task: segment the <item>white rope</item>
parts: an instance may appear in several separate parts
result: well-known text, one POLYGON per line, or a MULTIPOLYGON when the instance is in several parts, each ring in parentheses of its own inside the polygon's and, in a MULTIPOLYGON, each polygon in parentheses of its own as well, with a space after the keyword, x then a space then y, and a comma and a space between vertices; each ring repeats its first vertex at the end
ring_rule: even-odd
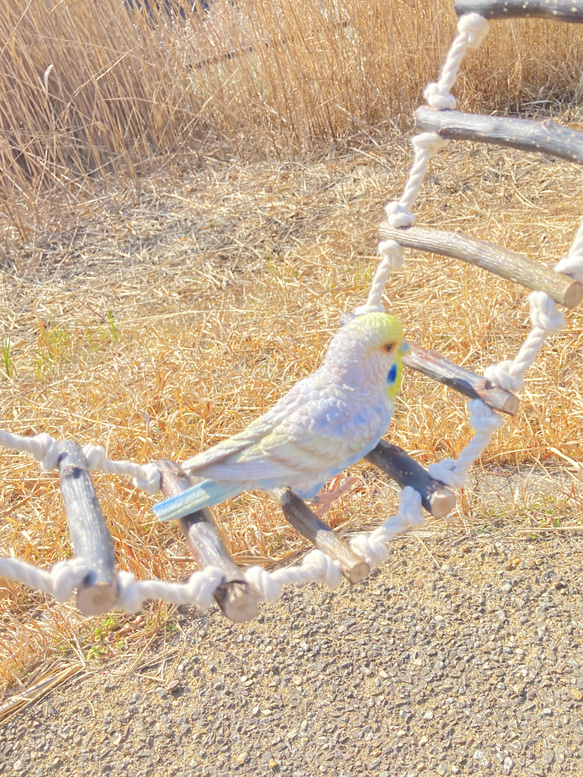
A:
MULTIPOLYGON (((146 600, 156 599, 175 604, 193 604, 203 612, 212 604, 214 592, 224 581, 224 573, 217 567, 210 566, 192 574, 185 583, 175 583, 157 580, 136 580, 135 575, 124 570, 117 574, 118 596, 115 607, 130 612, 138 611, 146 600)), ((269 572, 259 566, 250 567, 244 574, 246 580, 256 591, 264 602, 275 602, 280 598, 285 585, 302 585, 312 582, 325 584, 331 589, 336 589, 342 581, 341 567, 337 562, 316 548, 308 553, 299 565, 279 569, 269 572)), ((0 558, 0 576, 23 583, 53 596, 60 602, 68 602, 89 571, 87 565, 79 558, 55 564, 50 571, 45 571, 23 561, 11 558, 0 558)), ((357 535, 351 542, 351 546, 373 566, 383 561, 387 556, 386 543, 399 533, 422 524, 424 520, 421 510, 421 498, 417 492, 408 487, 402 490, 399 513, 369 534, 357 535)))
MULTIPOLYGON (((132 573, 120 571, 117 576, 118 597, 115 606, 128 612, 138 611, 146 599, 157 599, 176 604, 193 604, 203 611, 211 605, 214 592, 224 580, 224 574, 220 569, 211 566, 193 574, 186 583, 173 583, 153 579, 138 581, 132 573)), ((310 582, 322 583, 335 590, 342 581, 341 565, 316 548, 308 553, 299 565, 280 569, 270 572, 256 565, 245 572, 245 578, 266 602, 275 602, 280 598, 285 585, 303 585, 310 582)), ((90 570, 81 558, 58 562, 48 572, 16 558, 0 557, 0 577, 18 581, 52 596, 59 602, 69 601, 90 570)), ((387 555, 385 544, 398 533, 423 522, 420 495, 410 487, 402 490, 399 513, 373 532, 355 537, 351 543, 355 549, 362 548, 364 558, 372 565, 380 563, 387 555)), ((160 474, 154 462, 143 467, 128 461, 113 461, 107 458, 103 447, 89 444, 82 448, 90 470, 114 474, 130 475, 138 487, 158 490, 160 474)), ((25 437, 0 430, 0 445, 28 453, 40 462, 43 468, 50 471, 56 469, 58 456, 57 441, 47 434, 25 437)), ((398 253, 403 250, 397 245, 398 253)))
POLYGON ((382 259, 374 275, 369 292, 366 304, 355 309, 357 315, 374 312, 385 312, 382 303, 382 299, 385 287, 390 273, 401 268, 404 261, 404 250, 400 244, 392 240, 380 242, 378 248, 382 259))
MULTIPOLYGON (((565 324, 565 318, 545 292, 532 292, 528 296, 532 329, 513 360, 506 360, 486 368, 483 375, 494 384, 512 392, 522 389, 526 372, 533 363, 548 336, 560 330, 565 324)), ((424 91, 424 96, 430 106, 439 110, 454 109, 457 103, 450 91, 455 84, 461 63, 467 49, 478 49, 488 33, 489 23, 477 13, 469 13, 458 20, 458 33, 451 46, 437 82, 429 84, 424 91)), ((461 488, 474 461, 478 459, 489 443, 493 432, 504 422, 478 399, 467 403, 470 410, 470 423, 476 431, 457 459, 446 459, 429 466, 429 474, 452 488, 461 488)), ((414 158, 401 199, 389 203, 386 207, 387 218, 393 228, 402 228, 413 225, 416 221, 411 209, 418 195, 432 156, 449 142, 435 133, 425 132, 413 137, 414 158)), ((354 310, 358 314, 383 309, 382 300, 386 283, 391 272, 402 267, 403 259, 397 240, 379 244, 380 262, 372 282, 366 304, 354 310)), ((576 234, 568 256, 557 263, 554 270, 568 274, 583 283, 583 219, 576 234)), ((367 549, 373 559, 374 550, 367 549)))
POLYGON ((456 101, 450 91, 456 81, 461 62, 468 48, 475 49, 479 47, 487 35, 489 27, 488 21, 475 12, 463 16, 459 19, 457 27, 458 33, 448 53, 439 78, 436 83, 430 83, 424 91, 424 96, 430 106, 439 110, 452 109, 456 108, 456 101))
POLYGON ((216 567, 210 566, 203 570, 193 573, 185 583, 175 583, 157 580, 147 580, 137 581, 132 573, 122 571, 117 575, 118 587, 118 599, 115 606, 129 612, 134 612, 140 609, 144 601, 150 599, 160 599, 168 603, 181 604, 193 604, 203 611, 207 609, 212 604, 214 591, 224 582, 224 573, 216 567))
POLYGON ((370 533, 357 535, 350 542, 351 548, 373 567, 377 566, 386 560, 388 553, 386 544, 398 534, 412 528, 421 526, 425 521, 421 507, 421 495, 411 487, 404 487, 400 495, 400 505, 398 513, 370 533))
POLYGON ((558 262, 555 266, 556 271, 565 273, 572 276, 578 282, 583 283, 583 219, 582 219, 570 249, 568 256, 558 262))
POLYGON ((417 197, 425 176, 431 157, 439 150, 447 145, 451 141, 439 137, 438 133, 426 132, 415 136, 411 141, 414 148, 414 159, 404 191, 400 200, 389 203, 385 208, 389 224, 395 228, 401 228, 415 224, 415 218, 410 209, 417 197))
POLYGON ((69 561, 62 561, 54 565, 50 571, 45 571, 19 559, 8 557, 0 557, 0 577, 21 582, 31 587, 51 595, 59 602, 67 602, 72 596, 73 590, 78 587, 90 571, 84 561, 76 558, 69 561))
MULTIPOLYGON (((100 471, 107 474, 125 475, 132 478, 135 486, 152 495, 160 490, 160 473, 156 463, 150 463, 143 466, 131 461, 115 461, 107 458, 104 447, 91 444, 86 444, 83 449, 90 471, 100 471)), ((11 433, 0 429, 0 445, 6 448, 27 453, 40 462, 42 471, 55 471, 58 466, 58 441, 45 432, 32 436, 23 436, 11 433)))
MULTIPOLYGON (((477 49, 488 33, 489 22, 478 14, 470 13, 461 17, 457 24, 458 33, 448 53, 438 81, 428 85, 424 92, 425 98, 430 106, 439 110, 455 108, 455 99, 449 92, 455 83, 461 62, 468 48, 477 49)), ((392 227, 399 228, 413 225, 416 221, 411 208, 417 197, 432 157, 436 152, 447 145, 449 141, 432 132, 426 132, 416 135, 412 140, 414 151, 414 160, 402 196, 398 201, 390 202, 386 207, 387 219, 392 227)), ((357 312, 368 312, 375 305, 379 305, 383 294, 378 292, 378 287, 382 282, 383 290, 391 270, 387 271, 387 263, 381 262, 374 279, 367 305, 360 308, 357 312)), ((379 250, 383 260, 385 256, 380 243, 379 250)))
POLYGON ((471 411, 470 422, 476 431, 467 446, 459 455, 457 459, 447 459, 431 464, 428 469, 430 475, 450 487, 457 489, 463 486, 471 465, 482 453, 489 443, 493 432, 502 425, 503 419, 492 411, 479 399, 468 401, 468 407, 471 411))

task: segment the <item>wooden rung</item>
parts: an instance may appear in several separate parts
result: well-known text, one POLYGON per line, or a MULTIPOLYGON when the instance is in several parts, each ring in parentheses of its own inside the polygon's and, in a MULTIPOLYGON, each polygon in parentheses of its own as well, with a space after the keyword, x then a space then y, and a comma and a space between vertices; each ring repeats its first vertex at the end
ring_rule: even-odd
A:
POLYGON ((519 400, 516 395, 498 386, 493 385, 485 378, 455 364, 439 354, 410 343, 410 352, 402 356, 403 364, 447 386, 472 399, 479 399, 492 409, 512 415, 516 415, 519 405, 519 400))
POLYGON ((583 23, 583 2, 579 0, 459 0, 455 5, 455 9, 458 16, 468 13, 475 12, 487 19, 495 19, 525 17, 533 17, 548 18, 566 22, 583 23))
POLYGON ((409 486, 413 488, 420 494, 423 506, 429 513, 438 518, 444 517, 456 507, 456 496, 445 484, 435 479, 425 470, 423 466, 413 459, 401 448, 382 439, 378 444, 365 458, 388 475, 402 487, 409 486))
POLYGON ((112 539, 104 520, 88 470, 88 464, 81 448, 77 443, 70 441, 60 441, 58 445, 58 465, 61 491, 68 520, 71 539, 76 556, 83 559, 91 570, 77 590, 76 605, 83 615, 98 615, 108 612, 116 603, 118 596, 118 588, 115 570, 115 559, 112 539))
POLYGON ((300 498, 289 489, 278 489, 271 492, 280 505, 286 519, 298 534, 309 540, 316 547, 340 563, 344 575, 350 583, 355 584, 361 582, 370 572, 370 565, 358 555, 323 522, 308 507, 300 498))
POLYGON ((382 222, 379 233, 383 240, 394 240, 403 246, 454 258, 479 267, 530 289, 544 292, 556 302, 568 308, 572 308, 579 304, 583 296, 583 285, 565 274, 548 269, 525 256, 477 239, 471 238, 460 232, 450 232, 416 227, 394 228, 387 222, 382 222))
POLYGON ((515 118, 499 117, 464 113, 452 110, 440 111, 424 106, 415 110, 415 126, 419 129, 437 132, 441 138, 460 140, 470 140, 516 148, 521 150, 547 153, 578 164, 583 164, 583 133, 556 124, 549 120, 541 122, 515 118))
MULTIPOLYGON (((203 509, 179 518, 179 523, 186 537, 195 560, 202 568, 213 566, 220 568, 224 574, 224 581, 214 592, 214 599, 226 617, 235 622, 243 622, 255 618, 258 613, 259 594, 244 580, 241 570, 232 559, 221 536, 220 531, 209 509, 203 509)), ((180 466, 172 461, 165 460, 157 463, 161 474, 161 489, 165 498, 170 498, 190 488, 193 484, 180 466)))

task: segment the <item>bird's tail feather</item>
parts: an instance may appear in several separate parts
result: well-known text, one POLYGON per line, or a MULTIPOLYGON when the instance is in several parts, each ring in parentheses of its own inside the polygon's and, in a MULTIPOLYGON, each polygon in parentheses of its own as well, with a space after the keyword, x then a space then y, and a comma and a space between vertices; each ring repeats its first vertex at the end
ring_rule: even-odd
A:
POLYGON ((160 521, 174 520, 202 509, 219 503, 231 497, 238 495, 243 490, 238 483, 218 482, 210 479, 206 479, 188 489, 155 505, 152 510, 160 521))

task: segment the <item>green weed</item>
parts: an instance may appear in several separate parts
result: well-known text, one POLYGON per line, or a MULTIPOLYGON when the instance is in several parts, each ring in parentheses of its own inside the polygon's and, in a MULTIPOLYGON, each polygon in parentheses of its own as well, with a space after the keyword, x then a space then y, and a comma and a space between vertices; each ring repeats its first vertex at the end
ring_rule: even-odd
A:
POLYGON ((1 358, 5 373, 8 378, 13 377, 14 373, 14 367, 11 352, 11 340, 6 336, 2 349, 2 353, 1 358))

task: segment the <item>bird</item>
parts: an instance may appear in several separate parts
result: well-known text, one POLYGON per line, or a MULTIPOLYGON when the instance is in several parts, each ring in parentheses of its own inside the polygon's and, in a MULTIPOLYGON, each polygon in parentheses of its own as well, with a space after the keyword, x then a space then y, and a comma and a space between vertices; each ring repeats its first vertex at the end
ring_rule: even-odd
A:
POLYGON ((370 312, 353 317, 337 331, 330 341, 321 366, 312 374, 296 383, 270 410, 252 422, 242 431, 184 462, 181 467, 195 483, 192 487, 155 505, 153 509, 159 521, 173 520, 217 504, 248 490, 268 491, 289 488, 301 499, 314 499, 327 481, 358 461, 375 447, 389 426, 402 376, 402 356, 409 351, 401 324, 395 316, 381 312, 370 312))

